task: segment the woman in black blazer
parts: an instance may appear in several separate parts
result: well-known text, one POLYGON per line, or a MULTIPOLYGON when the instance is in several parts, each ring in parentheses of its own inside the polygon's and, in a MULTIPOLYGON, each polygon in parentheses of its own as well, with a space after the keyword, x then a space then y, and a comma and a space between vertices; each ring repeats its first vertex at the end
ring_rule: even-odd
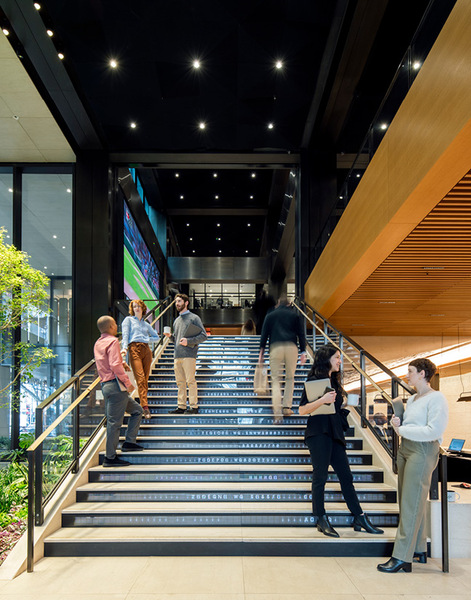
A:
POLYGON ((299 408, 299 415, 311 414, 308 419, 305 434, 305 443, 309 449, 313 468, 312 489, 312 497, 313 515, 318 517, 317 529, 326 535, 332 537, 339 537, 338 533, 332 526, 325 512, 324 499, 325 485, 327 481, 329 464, 331 464, 338 477, 345 501, 354 518, 352 524, 355 531, 361 531, 362 527, 367 533, 380 534, 384 531, 376 528, 362 511, 353 483, 353 478, 347 458, 344 430, 348 428, 346 414, 342 415, 341 409, 344 399, 345 393, 341 386, 341 354, 333 345, 326 345, 319 348, 315 353, 313 366, 308 376, 308 380, 329 378, 334 391, 327 392, 315 401, 309 402, 304 389, 299 408), (321 414, 316 416, 315 412, 321 405, 335 403, 335 414, 321 414))

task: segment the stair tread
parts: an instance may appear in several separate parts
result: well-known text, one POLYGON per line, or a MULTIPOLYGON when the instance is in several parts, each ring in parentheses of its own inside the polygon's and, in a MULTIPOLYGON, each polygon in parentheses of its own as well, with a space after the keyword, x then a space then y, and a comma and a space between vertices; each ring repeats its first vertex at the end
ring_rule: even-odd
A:
MULTIPOLYGON (((137 541, 141 540, 180 541, 213 542, 218 540, 230 542, 243 540, 247 541, 284 542, 282 543, 317 540, 327 543, 338 543, 338 540, 326 537, 313 526, 309 527, 236 527, 159 527, 157 532, 155 527, 111 527, 101 528, 97 527, 61 528, 46 538, 45 542, 52 541, 114 541, 119 544, 128 540, 137 541)), ((356 532, 351 528, 339 528, 340 539, 370 542, 383 542, 394 541, 396 528, 383 527, 384 535, 371 535, 364 532, 356 532)))
MULTIPOLYGON (((176 453, 183 455, 194 455, 195 453, 200 456, 213 455, 220 455, 223 450, 213 449, 207 449, 200 448, 196 449, 146 449, 142 451, 134 452, 127 452, 122 455, 131 457, 135 456, 162 455, 173 455, 176 453)), ((264 450, 244 449, 224 449, 223 454, 234 456, 241 455, 247 455, 255 458, 259 454, 264 454, 268 451, 272 456, 287 455, 297 456, 301 454, 304 456, 309 454, 308 448, 302 448, 298 449, 270 449, 264 450)), ((353 450, 347 449, 347 454, 352 454, 364 456, 371 456, 371 451, 365 450, 353 450)), ((104 456, 104 451, 100 452, 104 456)), ((224 438, 221 435, 221 440, 224 438)))
MULTIPOLYGON (((204 492, 231 491, 252 491, 257 493, 266 491, 275 492, 281 491, 306 493, 312 491, 310 482, 303 483, 299 482, 216 482, 121 482, 95 482, 87 483, 77 488, 77 491, 140 491, 174 491, 183 492, 187 491, 204 492)), ((384 483, 358 483, 354 485, 357 493, 370 492, 380 492, 397 491, 394 487, 384 483)), ((340 484, 336 482, 328 482, 325 487, 326 492, 341 491, 340 484)))
MULTIPOLYGON (((241 472, 246 473, 251 471, 260 472, 292 471, 311 472, 310 465, 279 465, 281 464, 273 465, 257 465, 245 464, 241 465, 235 464, 202 464, 163 465, 151 464, 132 464, 127 467, 121 467, 105 468, 101 466, 90 467, 89 471, 97 471, 109 473, 116 473, 141 471, 143 472, 184 471, 222 471, 241 472)), ((382 473, 383 469, 374 465, 350 465, 352 472, 373 472, 382 473)), ((333 472, 333 468, 329 467, 329 472, 333 472)))
MULTIPOLYGON (((227 514, 249 513, 259 514, 272 513, 311 514, 312 508, 311 502, 266 502, 262 505, 258 502, 202 502, 194 501, 190 503, 179 504, 176 508, 169 502, 147 502, 114 502, 110 503, 96 502, 83 502, 75 503, 63 509, 63 514, 75 513, 114 514, 132 513, 179 514, 204 514, 208 513, 227 514)), ((399 506, 395 503, 373 503, 363 502, 362 507, 367 514, 397 513, 399 506)), ((333 502, 328 505, 329 514, 337 513, 344 514, 351 514, 344 502, 333 502)))

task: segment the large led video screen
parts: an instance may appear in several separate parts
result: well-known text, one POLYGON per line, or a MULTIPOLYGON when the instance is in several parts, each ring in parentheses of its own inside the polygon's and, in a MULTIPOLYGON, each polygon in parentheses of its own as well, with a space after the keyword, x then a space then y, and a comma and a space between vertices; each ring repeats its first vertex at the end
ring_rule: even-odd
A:
MULTIPOLYGON (((128 208, 124 201, 124 293, 128 299, 159 299, 160 279, 160 273, 128 208)), ((149 310, 156 304, 146 302, 149 310)))

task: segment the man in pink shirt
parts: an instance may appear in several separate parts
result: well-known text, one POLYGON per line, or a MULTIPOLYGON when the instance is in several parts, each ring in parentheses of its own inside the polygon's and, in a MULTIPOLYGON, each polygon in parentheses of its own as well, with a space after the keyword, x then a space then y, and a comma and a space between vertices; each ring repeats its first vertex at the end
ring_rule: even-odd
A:
POLYGON ((130 466, 129 462, 118 457, 116 453, 119 440, 119 434, 124 418, 124 413, 128 412, 130 416, 126 433, 126 438, 121 448, 123 452, 140 451, 144 448, 135 442, 143 412, 142 407, 128 395, 135 389, 124 369, 119 342, 116 337, 117 333, 117 324, 112 317, 106 315, 98 318, 97 325, 101 335, 95 344, 94 351, 96 366, 101 382, 103 395, 105 400, 105 411, 107 427, 106 449, 103 467, 130 466))

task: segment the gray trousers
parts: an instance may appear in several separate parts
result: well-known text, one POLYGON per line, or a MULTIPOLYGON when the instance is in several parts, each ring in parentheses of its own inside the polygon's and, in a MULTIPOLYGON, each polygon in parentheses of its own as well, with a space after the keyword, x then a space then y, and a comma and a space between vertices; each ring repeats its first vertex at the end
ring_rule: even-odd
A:
POLYGON ((284 343, 277 343, 271 347, 269 356, 272 390, 272 398, 273 412, 276 417, 282 416, 282 408, 291 408, 293 399, 295 374, 298 356, 298 346, 290 342, 284 343), (282 402, 281 377, 281 372, 283 365, 285 369, 285 382, 283 396, 282 402))
POLYGON ((392 554, 394 558, 408 562, 412 562, 414 552, 426 552, 426 525, 425 521, 427 504, 427 498, 430 486, 432 474, 438 463, 439 449, 439 442, 416 442, 402 438, 397 460, 398 472, 398 484, 400 515, 399 525, 392 554))
POLYGON ((116 380, 113 380, 102 383, 102 390, 105 402, 105 410, 107 434, 105 455, 107 459, 112 459, 116 457, 116 450, 118 446, 120 430, 124 419, 125 412, 129 412, 130 416, 126 433, 126 442, 135 443, 139 427, 143 413, 143 408, 128 395, 127 391, 121 391, 116 380))

